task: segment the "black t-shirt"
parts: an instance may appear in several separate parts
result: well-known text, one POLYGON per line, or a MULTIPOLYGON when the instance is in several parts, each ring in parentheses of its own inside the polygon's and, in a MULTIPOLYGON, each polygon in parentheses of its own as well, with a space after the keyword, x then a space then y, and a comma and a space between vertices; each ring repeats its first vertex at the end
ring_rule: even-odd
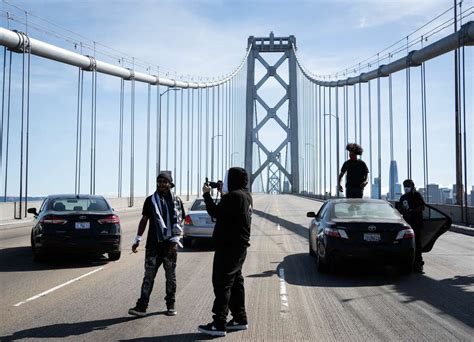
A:
POLYGON ((359 159, 353 160, 349 159, 343 165, 341 169, 341 173, 347 172, 346 179, 346 187, 360 187, 362 183, 366 180, 366 177, 369 171, 364 161, 359 159))
POLYGON ((421 206, 425 205, 423 198, 419 192, 415 191, 403 195, 400 197, 399 204, 402 211, 404 219, 411 225, 420 226, 423 222, 423 212, 414 212, 408 213, 404 211, 410 209, 412 210, 421 206))

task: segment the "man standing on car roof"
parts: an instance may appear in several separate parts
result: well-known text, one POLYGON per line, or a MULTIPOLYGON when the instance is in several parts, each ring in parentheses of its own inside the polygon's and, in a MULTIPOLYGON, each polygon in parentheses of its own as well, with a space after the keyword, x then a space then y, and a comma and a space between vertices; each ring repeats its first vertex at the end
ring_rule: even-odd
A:
POLYGON ((141 295, 134 308, 129 309, 128 314, 141 317, 145 316, 153 286, 155 277, 161 264, 164 266, 166 282, 166 294, 165 298, 167 309, 166 315, 173 316, 177 314, 175 307, 177 251, 178 245, 182 247, 180 240, 182 219, 185 215, 184 209, 181 199, 173 194, 170 189, 174 187, 172 178, 169 173, 163 172, 157 176, 157 189, 154 194, 146 198, 143 206, 142 217, 139 224, 138 231, 132 246, 132 250, 135 254, 149 220, 149 227, 146 245, 145 260, 145 273, 141 289, 141 295))
POLYGON ((414 182, 410 179, 406 179, 403 183, 405 193, 400 197, 398 209, 407 223, 411 226, 415 233, 415 250, 414 271, 422 274, 424 262, 422 256, 420 235, 423 228, 423 211, 425 208, 425 203, 421 194, 416 190, 414 182))
POLYGON ((199 325, 198 330, 203 333, 214 336, 225 336, 228 330, 245 330, 248 326, 247 316, 245 306, 245 298, 244 279, 242 275, 242 267, 246 257, 250 236, 252 207, 253 203, 251 195, 248 190, 248 175, 245 169, 237 167, 232 167, 228 171, 224 181, 222 198, 218 205, 211 198, 209 184, 205 183, 203 187, 203 195, 206 205, 206 209, 210 216, 216 219, 213 235, 215 250, 213 265, 212 281, 214 289, 215 298, 212 310, 213 314, 213 322, 206 325, 199 325), (230 309, 233 319, 227 322, 227 316, 230 309))
POLYGON ((345 162, 342 167, 340 173, 338 177, 338 191, 343 192, 343 188, 340 184, 343 176, 347 171, 346 182, 346 198, 362 198, 364 188, 367 184, 367 176, 369 171, 364 161, 356 157, 362 155, 363 151, 362 147, 355 143, 350 143, 345 147, 349 154, 350 159, 345 162))

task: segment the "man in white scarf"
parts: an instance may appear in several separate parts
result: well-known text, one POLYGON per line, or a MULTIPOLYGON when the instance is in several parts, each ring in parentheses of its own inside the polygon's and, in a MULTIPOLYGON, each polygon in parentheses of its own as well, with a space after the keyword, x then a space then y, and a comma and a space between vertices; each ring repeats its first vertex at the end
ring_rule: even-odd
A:
POLYGON ((176 272, 177 252, 178 246, 182 247, 180 241, 182 219, 185 214, 181 199, 174 196, 170 189, 174 186, 170 173, 161 173, 157 178, 157 189, 154 194, 146 198, 143 208, 142 217, 139 224, 138 231, 132 246, 132 251, 136 252, 147 224, 149 220, 149 227, 146 245, 145 262, 145 273, 141 289, 141 296, 137 301, 136 306, 127 312, 131 315, 142 317, 146 315, 146 311, 153 286, 156 273, 162 263, 165 271, 166 285, 166 293, 165 300, 167 308, 167 315, 172 316, 177 314, 175 307, 176 279, 176 272))

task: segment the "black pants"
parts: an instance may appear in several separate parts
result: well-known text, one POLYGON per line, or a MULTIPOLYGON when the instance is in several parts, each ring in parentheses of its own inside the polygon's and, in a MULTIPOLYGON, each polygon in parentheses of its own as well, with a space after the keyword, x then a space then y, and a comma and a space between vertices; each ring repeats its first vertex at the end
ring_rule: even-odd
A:
POLYGON ((360 187, 346 187, 346 198, 362 198, 363 196, 363 189, 360 187))
POLYGON ((167 306, 174 305, 175 301, 176 285, 176 272, 177 252, 175 251, 170 252, 170 243, 166 242, 162 243, 159 243, 157 249, 147 249, 145 256, 145 272, 141 289, 141 295, 137 302, 137 306, 147 309, 149 300, 153 287, 155 278, 159 267, 163 264, 165 272, 166 284, 166 294, 165 299, 167 306))
POLYGON ((212 280, 214 289, 215 298, 212 310, 213 314, 213 320, 215 325, 221 327, 225 327, 229 310, 236 321, 243 323, 247 323, 247 317, 245 307, 245 298, 244 279, 242 275, 242 267, 246 257, 247 251, 247 246, 220 246, 216 248, 214 256, 212 280))

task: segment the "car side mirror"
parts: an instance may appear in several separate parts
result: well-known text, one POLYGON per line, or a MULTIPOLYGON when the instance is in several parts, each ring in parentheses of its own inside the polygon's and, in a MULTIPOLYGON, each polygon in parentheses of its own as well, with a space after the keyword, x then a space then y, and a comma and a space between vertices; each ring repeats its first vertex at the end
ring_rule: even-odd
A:
POLYGON ((316 218, 316 213, 314 212, 307 212, 306 216, 310 218, 316 218))
POLYGON ((36 208, 28 208, 27 212, 36 216, 38 215, 36 208))

